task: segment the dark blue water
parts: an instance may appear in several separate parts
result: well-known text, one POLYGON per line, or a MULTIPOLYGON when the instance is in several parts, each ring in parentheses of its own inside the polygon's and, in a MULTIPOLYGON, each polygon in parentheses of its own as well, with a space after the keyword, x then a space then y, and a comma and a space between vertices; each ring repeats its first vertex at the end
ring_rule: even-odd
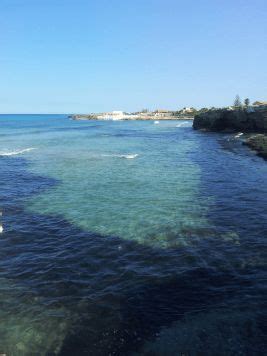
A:
POLYGON ((0 352, 11 355, 264 355, 265 290, 267 218, 267 163, 250 151, 231 135, 219 134, 205 134, 193 131, 188 123, 179 127, 172 123, 163 123, 155 127, 150 123, 71 122, 64 116, 0 116, 0 209, 3 213, 2 220, 3 232, 0 236, 0 352), (133 154, 139 154, 135 159, 124 158, 133 154))

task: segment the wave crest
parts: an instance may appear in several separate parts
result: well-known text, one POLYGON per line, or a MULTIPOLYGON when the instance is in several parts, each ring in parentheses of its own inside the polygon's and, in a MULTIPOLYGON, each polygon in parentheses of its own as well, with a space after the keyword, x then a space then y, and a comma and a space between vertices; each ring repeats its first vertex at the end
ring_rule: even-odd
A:
POLYGON ((3 151, 1 152, 0 150, 0 156, 11 156, 26 153, 24 152, 28 152, 33 150, 36 148, 27 148, 25 149, 20 150, 8 151, 3 151))
POLYGON ((137 157, 139 155, 137 154, 102 154, 102 157, 111 157, 118 158, 133 159, 137 157))

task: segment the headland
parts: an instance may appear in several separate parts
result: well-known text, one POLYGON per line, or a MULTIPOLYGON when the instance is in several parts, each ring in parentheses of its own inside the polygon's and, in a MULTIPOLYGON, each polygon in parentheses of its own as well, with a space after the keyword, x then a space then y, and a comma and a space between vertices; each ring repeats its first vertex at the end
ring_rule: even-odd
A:
POLYGON ((206 112, 195 115, 193 123, 193 128, 197 130, 215 132, 239 132, 239 135, 246 134, 243 144, 247 145, 257 152, 257 154, 267 159, 267 103, 256 102, 253 106, 243 106, 209 110, 206 112))

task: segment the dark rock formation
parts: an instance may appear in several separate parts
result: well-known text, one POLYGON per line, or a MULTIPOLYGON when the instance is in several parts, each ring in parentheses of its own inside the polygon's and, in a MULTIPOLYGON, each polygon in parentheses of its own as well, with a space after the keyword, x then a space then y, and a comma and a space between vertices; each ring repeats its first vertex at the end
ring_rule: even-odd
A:
POLYGON ((261 134, 257 134, 248 138, 244 143, 244 144, 248 146, 257 152, 258 155, 264 157, 266 160, 267 158, 267 135, 261 134))
POLYGON ((254 108, 250 110, 241 109, 237 110, 227 110, 225 109, 213 110, 200 114, 196 115, 193 122, 193 128, 198 130, 217 131, 234 131, 251 132, 262 133, 267 132, 267 109, 258 109, 254 108))

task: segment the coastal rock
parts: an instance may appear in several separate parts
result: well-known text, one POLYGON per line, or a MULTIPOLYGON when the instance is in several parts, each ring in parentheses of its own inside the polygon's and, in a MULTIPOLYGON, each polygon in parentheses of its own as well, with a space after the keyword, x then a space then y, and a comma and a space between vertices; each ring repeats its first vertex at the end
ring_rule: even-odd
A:
POLYGON ((244 143, 244 144, 248 146, 257 152, 258 155, 267 159, 267 135, 261 134, 257 134, 248 138, 244 143))
POLYGON ((239 131, 246 132, 253 132, 262 133, 267 132, 267 109, 263 110, 255 110, 251 111, 243 109, 233 110, 219 109, 217 110, 211 110, 207 112, 196 115, 193 122, 193 128, 197 130, 218 131, 224 131, 235 132, 239 131))

